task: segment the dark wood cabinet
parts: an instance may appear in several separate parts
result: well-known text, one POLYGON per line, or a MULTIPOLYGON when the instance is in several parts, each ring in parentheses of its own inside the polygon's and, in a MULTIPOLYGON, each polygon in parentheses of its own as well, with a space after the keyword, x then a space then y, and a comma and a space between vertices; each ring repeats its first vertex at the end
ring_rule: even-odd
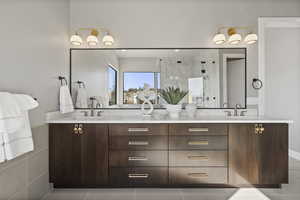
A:
POLYGON ((53 182, 55 187, 95 187, 105 185, 107 185, 108 179, 108 131, 106 125, 96 124, 50 124, 50 181, 53 182))
POLYGON ((229 124, 229 184, 236 185, 251 185, 255 184, 262 185, 267 185, 288 183, 288 128, 287 124, 229 124))
POLYGON ((49 128, 50 146, 50 182, 54 183, 54 188, 121 187, 200 187, 240 187, 244 186, 269 187, 276 187, 283 183, 288 183, 288 124, 203 124, 199 123, 191 124, 87 124, 50 124, 49 128))

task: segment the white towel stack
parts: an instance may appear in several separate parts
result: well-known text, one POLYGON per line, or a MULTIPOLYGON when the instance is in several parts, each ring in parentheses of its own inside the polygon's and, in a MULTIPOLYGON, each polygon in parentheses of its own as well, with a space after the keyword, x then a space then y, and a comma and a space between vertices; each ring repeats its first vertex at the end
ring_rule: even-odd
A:
POLYGON ((66 85, 62 85, 60 88, 60 112, 63 113, 69 113, 74 111, 74 108, 72 99, 70 94, 69 87, 66 85))
POLYGON ((28 110, 32 109, 38 106, 38 103, 31 97, 27 95, 16 94, 12 94, 5 92, 0 92, 0 163, 6 160, 10 160, 34 149, 31 129, 28 114, 28 110))
POLYGON ((76 104, 76 108, 88 108, 88 99, 87 92, 85 88, 78 88, 77 93, 76 104))

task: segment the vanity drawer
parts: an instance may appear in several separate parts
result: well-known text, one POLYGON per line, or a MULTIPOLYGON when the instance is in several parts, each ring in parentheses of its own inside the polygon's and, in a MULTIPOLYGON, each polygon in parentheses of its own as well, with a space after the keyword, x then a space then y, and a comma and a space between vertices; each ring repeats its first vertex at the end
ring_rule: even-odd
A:
POLYGON ((109 163, 110 167, 127 167, 142 166, 146 167, 147 166, 162 166, 160 167, 168 166, 168 151, 110 151, 109 155, 109 163))
POLYGON ((109 141, 110 145, 110 149, 115 150, 168 150, 168 136, 159 136, 147 135, 145 136, 111 136, 109 141))
POLYGON ((192 124, 171 124, 170 127, 170 135, 227 135, 228 133, 228 131, 227 124, 200 124, 194 123, 192 124))
POLYGON ((227 166, 227 151, 203 151, 193 150, 191 151, 170 151, 169 154, 169 160, 170 166, 175 167, 202 167, 207 166, 205 167, 212 166, 216 166, 218 167, 227 166))
POLYGON ((148 186, 163 185, 168 184, 168 168, 166 167, 140 167, 138 168, 110 168, 110 184, 114 186, 141 186, 145 185, 148 186))
POLYGON ((109 125, 109 134, 112 136, 133 135, 168 135, 168 125, 166 124, 113 124, 109 125))
POLYGON ((170 150, 198 150, 226 150, 227 148, 227 136, 170 136, 169 140, 170 150))
POLYGON ((174 168, 169 168, 169 176, 170 184, 180 185, 180 184, 184 185, 195 184, 226 184, 227 182, 227 168, 223 167, 198 168, 182 168, 178 167, 176 168, 172 167, 174 168))

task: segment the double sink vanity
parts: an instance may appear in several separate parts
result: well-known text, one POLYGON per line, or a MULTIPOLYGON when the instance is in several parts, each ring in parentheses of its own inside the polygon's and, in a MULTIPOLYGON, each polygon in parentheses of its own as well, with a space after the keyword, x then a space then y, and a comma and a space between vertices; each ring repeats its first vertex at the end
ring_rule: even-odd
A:
MULTIPOLYGON (((152 49, 98 49, 70 49, 70 89, 76 112, 68 115, 49 114, 47 121, 49 125, 50 147, 50 180, 55 188, 124 187, 279 187, 288 181, 288 138, 289 120, 278 120, 266 117, 257 117, 258 105, 247 101, 247 96, 255 96, 256 92, 252 87, 252 80, 247 79, 247 48, 192 48, 174 49, 170 48, 152 49), (186 94, 182 99, 175 103, 168 102, 164 90, 171 87, 176 91, 186 94), (170 105, 180 104, 175 110, 181 113, 179 118, 174 119, 167 116, 164 107, 171 115, 170 105), (154 113, 148 117, 141 114, 141 107, 144 114, 149 114, 154 109, 154 113), (248 106, 257 112, 253 116, 248 106), (222 114, 213 115, 214 111, 222 114)), ((168 95, 177 97, 172 92, 168 95)))
POLYGON ((50 133, 50 180, 56 188, 111 187, 279 187, 284 183, 288 183, 288 125, 291 121, 254 117, 233 117, 217 116, 197 117, 193 118, 183 117, 176 119, 153 117, 144 117, 138 113, 134 115, 129 113, 122 116, 108 114, 101 117, 68 116, 62 117, 57 116, 48 119, 50 133))

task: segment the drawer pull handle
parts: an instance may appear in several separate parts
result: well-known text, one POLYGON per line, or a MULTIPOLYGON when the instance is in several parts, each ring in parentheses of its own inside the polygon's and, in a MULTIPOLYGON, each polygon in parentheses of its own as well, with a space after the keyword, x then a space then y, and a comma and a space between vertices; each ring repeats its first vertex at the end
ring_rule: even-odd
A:
POLYGON ((194 156, 188 156, 188 159, 193 160, 208 160, 208 156, 200 155, 196 155, 194 156))
POLYGON ((83 134, 83 126, 84 125, 80 124, 78 126, 78 132, 79 136, 81 134, 83 134))
POLYGON ((128 174, 128 178, 148 178, 149 176, 149 174, 128 174))
POLYGON ((210 130, 207 128, 189 128, 188 131, 191 132, 207 132, 210 130))
POLYGON ((201 146, 199 145, 208 145, 209 144, 208 140, 204 140, 202 141, 190 141, 189 140, 188 145, 194 146, 195 145, 196 146, 197 145, 201 146))
POLYGON ((192 178, 207 178, 208 176, 208 174, 206 173, 188 173, 188 177, 189 176, 192 178))
POLYGON ((143 156, 137 157, 139 156, 135 157, 128 157, 128 161, 146 161, 149 159, 146 157, 141 157, 143 156))
POLYGON ((128 145, 137 146, 144 146, 149 145, 149 142, 147 141, 130 141, 129 140, 128 145))
POLYGON ((149 132, 149 128, 128 128, 128 132, 149 132))

